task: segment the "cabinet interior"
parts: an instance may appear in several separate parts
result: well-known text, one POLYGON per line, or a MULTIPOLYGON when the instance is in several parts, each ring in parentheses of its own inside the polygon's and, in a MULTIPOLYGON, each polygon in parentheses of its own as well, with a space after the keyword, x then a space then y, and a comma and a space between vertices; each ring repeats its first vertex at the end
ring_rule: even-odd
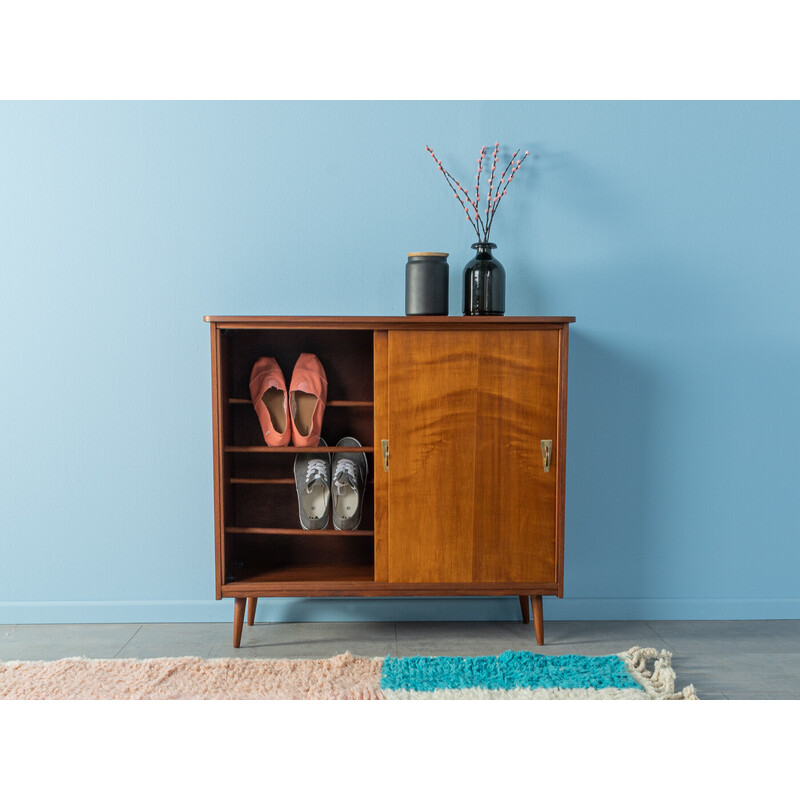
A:
POLYGON ((365 330, 226 329, 221 331, 219 361, 220 406, 223 461, 223 584, 281 582, 374 580, 374 495, 373 491, 374 447, 373 331, 365 330), (266 447, 249 393, 249 379, 253 364, 262 356, 274 357, 283 371, 288 391, 295 362, 302 353, 313 353, 321 360, 329 385, 321 433, 327 448, 303 448, 303 452, 335 453, 337 441, 348 435, 358 440, 365 452, 369 470, 360 526, 356 531, 336 531, 331 520, 326 530, 304 531, 300 523, 293 465, 299 447, 266 447))

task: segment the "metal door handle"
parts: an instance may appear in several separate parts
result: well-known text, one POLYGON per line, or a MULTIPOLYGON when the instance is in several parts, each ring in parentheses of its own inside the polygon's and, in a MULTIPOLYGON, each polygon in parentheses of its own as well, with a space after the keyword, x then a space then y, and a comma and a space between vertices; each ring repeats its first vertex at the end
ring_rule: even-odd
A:
POLYGON ((389 441, 387 439, 381 440, 381 442, 383 456, 384 468, 388 473, 389 467, 389 441))
POLYGON ((553 443, 552 440, 541 440, 541 444, 542 456, 544 472, 550 472, 550 467, 552 452, 552 447, 553 443))

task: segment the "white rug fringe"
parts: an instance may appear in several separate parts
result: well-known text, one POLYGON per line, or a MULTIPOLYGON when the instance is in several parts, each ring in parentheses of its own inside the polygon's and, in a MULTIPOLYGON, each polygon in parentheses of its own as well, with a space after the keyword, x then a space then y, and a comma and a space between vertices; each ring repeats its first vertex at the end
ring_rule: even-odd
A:
POLYGON ((698 700, 693 684, 688 685, 680 691, 675 692, 675 673, 671 665, 672 653, 665 650, 658 651, 654 648, 634 647, 625 652, 618 654, 626 664, 632 677, 644 688, 650 698, 660 700, 698 700))

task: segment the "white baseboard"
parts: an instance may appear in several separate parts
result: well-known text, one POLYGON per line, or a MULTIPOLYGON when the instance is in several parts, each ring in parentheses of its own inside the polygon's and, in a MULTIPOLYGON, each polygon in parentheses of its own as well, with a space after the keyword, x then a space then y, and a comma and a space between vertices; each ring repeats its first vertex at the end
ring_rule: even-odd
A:
MULTIPOLYGON (((263 598, 257 606, 257 622, 391 621, 513 621, 521 619, 517 598, 263 598)), ((800 598, 738 599, 552 598, 544 597, 544 621, 567 620, 766 619, 800 619, 800 598)), ((234 601, 227 599, 220 601, 73 601, 0 602, 0 624, 123 623, 232 622, 234 601)))

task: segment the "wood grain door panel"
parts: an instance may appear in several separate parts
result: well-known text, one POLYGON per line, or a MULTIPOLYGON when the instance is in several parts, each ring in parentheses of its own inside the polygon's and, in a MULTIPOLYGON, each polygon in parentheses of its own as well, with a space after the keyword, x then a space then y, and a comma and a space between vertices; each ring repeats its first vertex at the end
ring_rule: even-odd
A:
POLYGON ((541 439, 557 440, 559 336, 558 330, 441 331, 390 331, 388 338, 388 407, 390 459, 388 478, 388 577, 391 582, 426 583, 556 581, 556 452, 549 474, 542 469, 541 439))

